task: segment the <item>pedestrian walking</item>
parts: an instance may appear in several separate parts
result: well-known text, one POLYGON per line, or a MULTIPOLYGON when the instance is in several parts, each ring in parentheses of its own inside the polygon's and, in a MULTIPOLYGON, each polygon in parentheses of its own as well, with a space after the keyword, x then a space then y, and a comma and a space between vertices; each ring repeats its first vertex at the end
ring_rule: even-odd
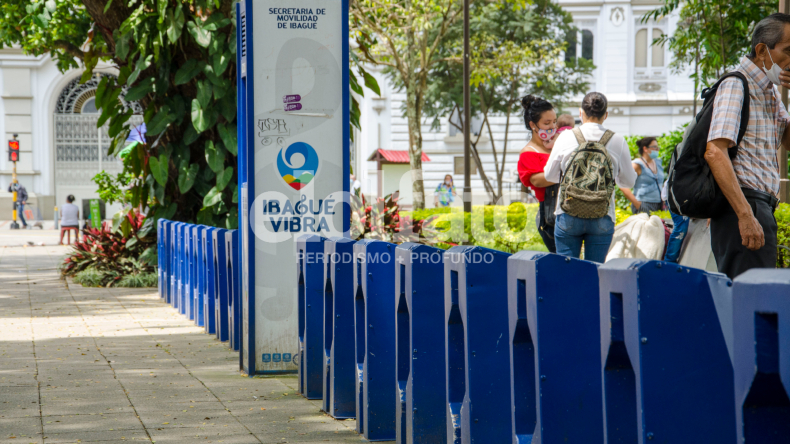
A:
POLYGON ((608 101, 602 93, 590 92, 584 98, 579 112, 582 122, 581 126, 562 133, 556 141, 544 170, 547 181, 561 184, 556 212, 555 239, 558 254, 579 258, 584 244, 584 259, 596 262, 604 262, 614 234, 615 217, 614 186, 632 188, 636 180, 636 172, 631 166, 630 152, 624 138, 605 128, 602 124, 608 116, 608 101))
POLYGON ((14 204, 17 210, 17 214, 19 218, 23 225, 24 229, 29 228, 24 217, 24 206, 26 205, 28 198, 28 194, 25 187, 20 183, 13 183, 9 185, 8 191, 10 192, 17 191, 17 198, 14 204))
POLYGON ((659 158, 659 146, 656 137, 645 137, 637 141, 638 152, 640 157, 633 160, 632 165, 637 174, 636 182, 633 188, 633 194, 629 188, 621 188, 622 192, 631 203, 632 214, 645 213, 663 210, 662 187, 664 180, 664 171, 659 158))
POLYGON ((723 213, 711 219, 711 246, 719 271, 733 278, 752 268, 775 268, 777 258, 777 225, 774 215, 778 202, 780 180, 778 158, 781 148, 790 146, 790 132, 785 131, 790 116, 782 103, 776 86, 790 87, 790 73, 784 71, 790 64, 790 14, 775 13, 759 22, 754 28, 750 54, 744 57, 736 70, 746 77, 749 91, 745 91, 743 82, 737 78, 731 77, 722 81, 715 96, 705 155, 705 159, 728 204, 723 213), (742 140, 737 144, 745 93, 749 96, 748 121, 742 140), (732 159, 730 149, 734 146, 736 153, 732 159))
POLYGON ((558 185, 545 179, 544 168, 551 152, 549 145, 554 145, 557 122, 557 117, 552 104, 544 99, 531 95, 527 95, 521 99, 525 126, 531 133, 531 138, 520 154, 517 169, 523 185, 532 189, 539 204, 539 209, 536 220, 538 231, 549 252, 556 253, 554 234, 555 219, 554 214, 558 189, 558 185))
POLYGON ((453 183, 453 179, 451 175, 447 174, 443 182, 438 185, 436 189, 434 194, 435 198, 435 207, 447 207, 451 205, 456 195, 456 190, 453 183))

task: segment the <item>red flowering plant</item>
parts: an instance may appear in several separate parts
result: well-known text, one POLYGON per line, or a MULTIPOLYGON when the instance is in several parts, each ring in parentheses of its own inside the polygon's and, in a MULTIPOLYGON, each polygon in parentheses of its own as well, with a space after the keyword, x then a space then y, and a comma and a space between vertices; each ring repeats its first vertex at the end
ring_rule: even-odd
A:
POLYGON ((62 263, 60 272, 65 276, 72 276, 81 284, 93 286, 111 286, 135 281, 135 277, 143 276, 146 281, 151 281, 150 275, 155 276, 154 265, 156 261, 154 245, 156 241, 152 220, 134 211, 119 213, 112 222, 104 222, 101 228, 85 227, 82 240, 77 242, 62 263))
POLYGON ((351 195, 351 239, 376 239, 394 243, 413 242, 419 242, 424 220, 414 220, 407 216, 400 216, 399 192, 397 191, 382 198, 376 198, 375 202, 371 202, 363 195, 351 195))

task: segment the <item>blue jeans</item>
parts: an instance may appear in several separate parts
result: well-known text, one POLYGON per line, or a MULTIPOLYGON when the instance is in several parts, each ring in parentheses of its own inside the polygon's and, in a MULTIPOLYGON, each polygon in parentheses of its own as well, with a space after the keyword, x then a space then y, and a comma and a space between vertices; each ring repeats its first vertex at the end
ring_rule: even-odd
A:
POLYGON ((17 215, 23 225, 23 227, 27 227, 27 225, 26 221, 24 217, 24 206, 21 202, 17 202, 17 215))
POLYGON ((670 211, 674 226, 669 239, 664 260, 668 262, 677 262, 678 260, 682 245, 688 230, 689 221, 688 217, 678 215, 670 211))
POLYGON ((595 219, 586 219, 575 217, 564 213, 557 216, 555 228, 555 238, 557 253, 562 255, 579 258, 581 253, 582 243, 584 243, 585 251, 585 260, 603 263, 610 247, 614 232, 614 221, 608 216, 595 219))

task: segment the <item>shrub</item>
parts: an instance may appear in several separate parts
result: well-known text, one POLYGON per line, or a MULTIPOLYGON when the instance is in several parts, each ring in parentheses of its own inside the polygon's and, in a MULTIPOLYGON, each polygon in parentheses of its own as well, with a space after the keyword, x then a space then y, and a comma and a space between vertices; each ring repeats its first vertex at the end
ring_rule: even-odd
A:
POLYGON ((125 275, 114 285, 118 287, 136 288, 149 287, 156 287, 158 283, 158 275, 154 272, 141 272, 141 273, 125 275))
MULTIPOLYGON (((106 222, 99 228, 85 227, 82 240, 76 243, 71 251, 60 266, 61 273, 66 276, 74 276, 75 282, 88 286, 113 286, 125 277, 148 273, 155 273, 156 255, 155 239, 152 232, 153 219, 146 219, 144 215, 132 211, 127 213, 121 213, 111 224, 106 222)), ((150 283, 150 277, 140 281, 150 283)))
POLYGON ((74 275, 73 281, 86 287, 101 287, 102 283, 105 279, 105 275, 99 271, 93 268, 88 268, 84 270, 79 272, 74 275))
POLYGON ((475 245, 511 253, 524 250, 547 251, 537 230, 535 221, 538 209, 538 204, 513 203, 508 206, 474 206, 471 214, 454 209, 433 213, 424 223, 422 233, 423 241, 444 249, 460 244, 475 245))
POLYGON ((779 252, 777 260, 777 268, 790 268, 790 241, 790 204, 781 203, 775 213, 778 229, 777 237, 778 245, 786 247, 787 249, 779 248, 779 252))

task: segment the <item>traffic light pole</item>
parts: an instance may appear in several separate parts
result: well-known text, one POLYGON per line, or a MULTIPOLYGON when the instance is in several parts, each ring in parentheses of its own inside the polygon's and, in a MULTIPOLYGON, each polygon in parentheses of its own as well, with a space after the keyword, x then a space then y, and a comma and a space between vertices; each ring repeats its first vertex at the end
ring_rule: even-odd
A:
MULTIPOLYGON (((13 165, 12 176, 12 189, 13 193, 12 198, 13 203, 12 222, 10 226, 11 229, 20 229, 19 225, 17 221, 17 187, 13 185, 18 183, 16 171, 16 161, 12 161, 13 165)), ((13 135, 15 142, 17 139, 17 134, 13 135)))

